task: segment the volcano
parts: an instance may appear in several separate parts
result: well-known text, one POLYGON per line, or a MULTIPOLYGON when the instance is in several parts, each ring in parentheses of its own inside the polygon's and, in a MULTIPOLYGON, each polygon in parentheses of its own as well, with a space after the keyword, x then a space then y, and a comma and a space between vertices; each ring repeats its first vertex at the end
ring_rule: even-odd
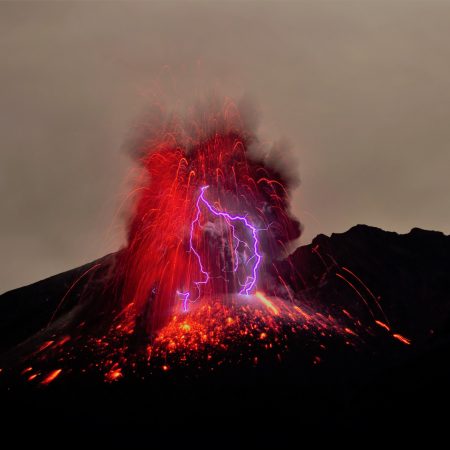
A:
POLYGON ((302 246, 285 259, 277 260, 265 274, 268 280, 279 279, 284 291, 296 298, 257 291, 251 295, 230 294, 225 303, 210 299, 180 310, 150 333, 147 327, 149 308, 137 309, 135 302, 119 309, 113 300, 124 286, 115 282, 123 255, 121 250, 86 265, 0 295, 1 390, 4 424, 16 424, 48 438, 70 436, 129 445, 141 442, 176 441, 180 445, 190 440, 202 445, 220 436, 221 445, 284 446, 307 438, 320 443, 326 439, 355 438, 360 435, 412 437, 412 430, 436 438, 446 419, 440 412, 449 402, 450 302, 450 237, 438 232, 415 228, 403 235, 359 224, 342 234, 318 235, 310 245, 302 246))

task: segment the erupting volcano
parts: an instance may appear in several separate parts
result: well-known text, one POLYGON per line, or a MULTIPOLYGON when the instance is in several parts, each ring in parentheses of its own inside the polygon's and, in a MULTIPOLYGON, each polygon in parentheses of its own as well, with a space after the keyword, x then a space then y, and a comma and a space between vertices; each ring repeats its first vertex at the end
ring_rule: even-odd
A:
MULTIPOLYGON (((62 407, 59 392, 70 392, 77 407, 67 407, 69 416, 85 414, 86 404, 93 405, 92 415, 114 421, 116 411, 130 411, 127 395, 133 392, 137 423, 163 423, 166 416, 180 428, 198 419, 217 427, 216 417, 240 417, 245 424, 269 404, 277 408, 278 430, 293 420, 291 398, 303 406, 302 421, 321 427, 326 414, 333 416, 328 427, 337 427, 341 420, 361 421, 359 410, 375 414, 372 404, 387 401, 369 381, 407 363, 412 364, 447 333, 448 301, 442 300, 448 291, 448 236, 416 229, 406 236, 359 225, 342 234, 315 237, 312 244, 292 250, 301 232, 300 223, 290 213, 291 191, 295 183, 287 150, 282 146, 267 147, 258 138, 250 119, 229 100, 193 110, 188 115, 167 115, 161 110, 141 126, 132 149, 137 161, 137 172, 131 192, 127 243, 121 250, 87 265, 2 295, 0 305, 2 346, 0 380, 12 395, 10 405, 18 405, 15 395, 45 395, 42 403, 62 407), (369 385, 369 399, 360 402, 357 395, 369 385)), ((397 369, 403 387, 405 369, 397 369)), ((415 385, 428 378, 418 376, 415 385)))
POLYGON ((215 101, 184 116, 158 114, 159 120, 146 123, 133 153, 137 155, 139 172, 131 194, 132 204, 126 247, 116 254, 113 265, 105 269, 102 262, 91 266, 75 279, 55 308, 46 327, 19 349, 19 366, 26 366, 21 373, 30 382, 48 384, 57 378, 74 372, 72 360, 83 360, 81 372, 97 371, 107 381, 116 381, 125 375, 144 376, 156 369, 165 371, 198 364, 211 371, 225 363, 258 365, 264 357, 280 361, 298 336, 314 337, 314 348, 311 363, 319 363, 330 339, 352 348, 378 328, 405 344, 410 344, 409 339, 392 331, 378 300, 360 278, 349 269, 327 263, 317 247, 313 249, 327 269, 338 269, 336 275, 353 290, 352 298, 365 308, 361 316, 354 316, 345 308, 319 302, 307 294, 310 287, 301 274, 305 267, 297 266, 288 255, 289 244, 300 236, 300 224, 289 212, 291 180, 281 162, 289 159, 284 148, 265 149, 234 103, 215 101), (75 305, 70 305, 70 298, 80 285, 85 285, 75 305), (233 350, 243 345, 248 348, 245 353, 233 350))

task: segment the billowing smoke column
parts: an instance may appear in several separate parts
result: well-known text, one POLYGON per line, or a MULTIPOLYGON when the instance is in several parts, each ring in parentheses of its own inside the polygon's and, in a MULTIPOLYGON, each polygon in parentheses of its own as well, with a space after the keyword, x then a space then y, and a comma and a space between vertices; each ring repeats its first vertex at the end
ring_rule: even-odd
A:
POLYGON ((283 254, 286 244, 300 236, 300 224, 290 216, 288 209, 290 184, 277 163, 286 156, 279 151, 277 158, 265 150, 256 137, 254 127, 248 126, 248 115, 243 115, 231 101, 215 100, 185 116, 165 115, 161 110, 145 125, 139 144, 134 147, 142 172, 134 191, 135 204, 129 225, 129 242, 119 262, 123 308, 133 306, 137 320, 145 324, 146 332, 153 333, 174 314, 194 308, 196 303, 221 300, 225 303, 230 302, 233 296, 252 294, 258 288, 270 293, 272 287, 263 273, 273 260, 283 254))

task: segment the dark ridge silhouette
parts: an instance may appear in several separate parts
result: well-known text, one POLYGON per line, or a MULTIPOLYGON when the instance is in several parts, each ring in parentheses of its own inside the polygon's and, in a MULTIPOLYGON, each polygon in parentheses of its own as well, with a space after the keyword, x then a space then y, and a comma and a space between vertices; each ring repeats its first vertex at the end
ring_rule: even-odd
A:
POLYGON ((61 314, 65 313, 77 305, 80 299, 85 297, 92 299, 100 295, 104 295, 105 283, 108 279, 109 272, 113 270, 116 254, 111 254, 79 267, 50 277, 32 284, 6 292, 0 296, 0 350, 5 351, 25 340, 40 330, 46 327, 56 310, 61 314), (82 278, 83 274, 98 264, 98 269, 88 273, 82 278), (80 281, 71 287, 81 276, 80 281))
MULTIPOLYGON (((366 315, 367 310, 362 303, 348 302, 348 286, 335 276, 336 271, 342 267, 348 268, 357 275, 379 300, 380 305, 394 328, 413 338, 416 343, 423 343, 443 331, 450 316, 450 237, 440 232, 413 228, 408 234, 399 234, 364 225, 357 225, 345 232, 328 236, 318 235, 310 245, 300 247, 293 253, 291 258, 301 278, 300 283, 295 273, 292 286, 298 285, 300 290, 311 290, 316 301, 327 303, 330 299, 357 311, 359 317, 366 315)), ((289 266, 284 262, 284 273, 289 273, 289 266)))

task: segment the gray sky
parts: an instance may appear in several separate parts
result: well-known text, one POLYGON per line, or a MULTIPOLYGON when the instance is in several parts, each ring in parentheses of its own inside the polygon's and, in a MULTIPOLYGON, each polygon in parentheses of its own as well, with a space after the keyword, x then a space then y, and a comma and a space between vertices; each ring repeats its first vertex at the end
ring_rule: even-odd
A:
POLYGON ((414 226, 450 232, 450 150, 450 1, 313 1, 285 3, 277 2, 113 2, 0 3, 0 182, 1 198, 0 245, 0 292, 16 287, 82 264, 119 247, 123 241, 123 217, 114 215, 127 190, 124 182, 131 165, 122 148, 128 131, 156 89, 180 101, 214 86, 233 98, 247 92, 257 100, 262 111, 262 134, 273 139, 288 138, 298 155, 301 184, 294 197, 294 209, 305 227, 302 243, 308 242, 318 233, 341 232, 360 222, 404 233, 414 226))

